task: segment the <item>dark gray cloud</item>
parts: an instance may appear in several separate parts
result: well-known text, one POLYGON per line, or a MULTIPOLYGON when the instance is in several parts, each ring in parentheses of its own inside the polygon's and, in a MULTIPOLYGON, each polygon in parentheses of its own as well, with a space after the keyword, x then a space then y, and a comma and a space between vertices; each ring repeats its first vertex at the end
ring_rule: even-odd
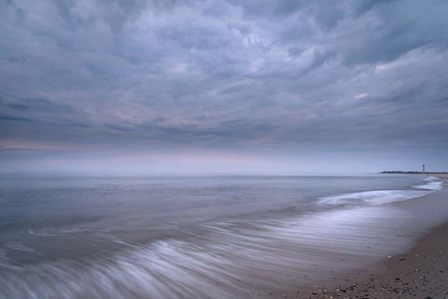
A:
MULTIPOLYGON (((197 149, 244 151, 265 151, 282 154, 308 149, 318 152, 343 150, 358 151, 399 151, 433 155, 433 152, 448 154, 448 30, 448 4, 444 1, 254 1, 217 0, 213 1, 77 0, 59 0, 38 2, 29 0, 9 0, 0 3, 0 131, 2 152, 23 150, 50 151, 106 151, 113 148, 125 151, 148 151, 166 149, 188 150, 197 149)), ((445 161, 441 155, 437 161, 445 161)))

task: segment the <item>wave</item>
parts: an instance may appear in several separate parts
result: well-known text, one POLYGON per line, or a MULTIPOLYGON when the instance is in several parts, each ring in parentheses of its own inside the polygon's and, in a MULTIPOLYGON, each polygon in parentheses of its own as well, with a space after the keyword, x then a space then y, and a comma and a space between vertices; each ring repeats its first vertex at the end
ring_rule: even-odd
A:
POLYGON ((333 206, 338 205, 377 205, 407 200, 423 196, 429 194, 429 192, 412 190, 377 190, 375 191, 367 191, 351 193, 337 195, 333 196, 321 197, 318 203, 322 205, 329 205, 333 206))
POLYGON ((75 234, 86 233, 90 232, 90 230, 77 228, 73 228, 59 229, 52 227, 48 227, 50 228, 40 228, 36 229, 28 228, 26 232, 31 235, 45 237, 61 237, 66 235, 75 234))
POLYGON ((442 189, 442 186, 443 182, 436 177, 431 177, 433 176, 424 179, 424 181, 428 182, 425 184, 412 186, 416 189, 433 190, 438 190, 442 189))
POLYGON ((323 279, 334 270, 352 269, 375 258, 387 256, 408 242, 406 238, 396 236, 393 229, 387 229, 401 224, 410 216, 397 209, 377 207, 365 207, 348 210, 335 210, 282 219, 268 219, 246 222, 214 222, 202 227, 202 231, 191 238, 158 240, 146 245, 133 246, 109 255, 103 254, 90 258, 65 259, 29 265, 19 265, 2 273, 1 268, 8 260, 0 260, 0 297, 7 298, 196 298, 250 298, 268 294, 268 292, 284 290, 302 285, 311 279, 323 279))

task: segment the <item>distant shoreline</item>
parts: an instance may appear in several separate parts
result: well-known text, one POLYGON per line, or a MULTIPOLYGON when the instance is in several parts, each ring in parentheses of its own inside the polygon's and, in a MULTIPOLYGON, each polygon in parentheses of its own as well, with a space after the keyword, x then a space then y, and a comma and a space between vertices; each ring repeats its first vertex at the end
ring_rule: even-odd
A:
POLYGON ((432 175, 448 175, 448 172, 431 172, 413 171, 383 171, 379 173, 382 174, 415 174, 432 175))

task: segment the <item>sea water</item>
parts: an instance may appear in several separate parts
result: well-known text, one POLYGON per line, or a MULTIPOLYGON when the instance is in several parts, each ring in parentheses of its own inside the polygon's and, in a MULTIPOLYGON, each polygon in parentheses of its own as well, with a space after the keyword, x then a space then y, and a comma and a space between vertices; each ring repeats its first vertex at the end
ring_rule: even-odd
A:
POLYGON ((234 176, 180 177, 69 177, 23 176, 0 178, 0 298, 242 298, 267 295, 272 291, 301 286, 326 277, 334 271, 348 271, 401 251, 431 226, 448 219, 447 205, 440 197, 431 199, 430 195, 443 186, 436 177, 403 175, 359 175, 355 176, 234 176))

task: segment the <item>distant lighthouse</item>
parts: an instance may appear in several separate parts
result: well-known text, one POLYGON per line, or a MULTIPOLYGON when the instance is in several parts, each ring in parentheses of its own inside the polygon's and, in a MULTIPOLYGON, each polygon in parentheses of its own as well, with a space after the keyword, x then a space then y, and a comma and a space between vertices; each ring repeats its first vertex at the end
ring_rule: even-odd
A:
POLYGON ((423 164, 423 171, 421 172, 425 173, 425 164, 423 164))

